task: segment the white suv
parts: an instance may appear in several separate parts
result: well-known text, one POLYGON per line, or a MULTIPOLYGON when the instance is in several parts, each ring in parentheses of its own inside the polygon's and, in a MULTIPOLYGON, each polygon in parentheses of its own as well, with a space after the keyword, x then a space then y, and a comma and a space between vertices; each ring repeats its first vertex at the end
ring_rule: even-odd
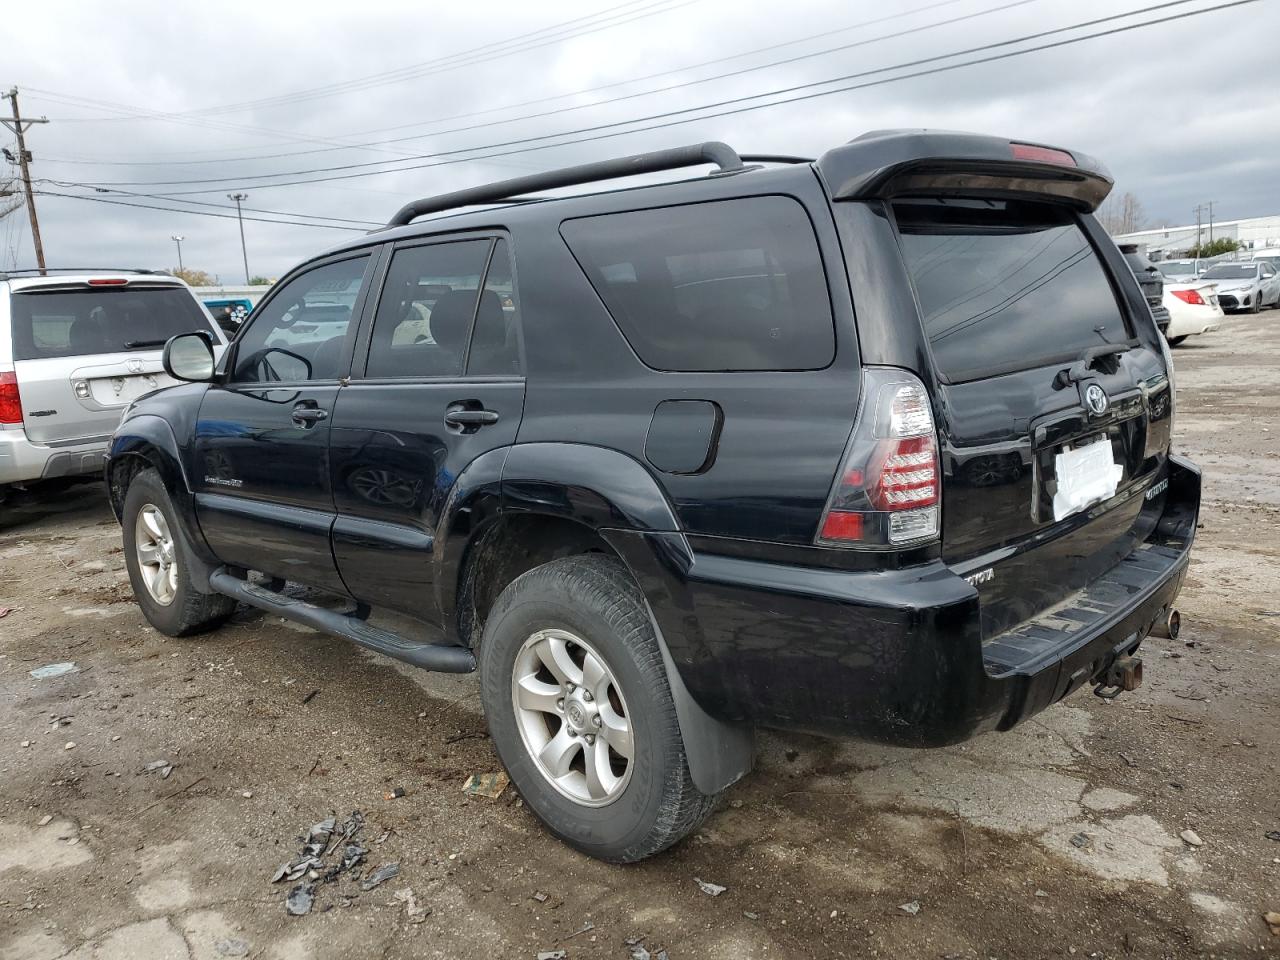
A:
POLYGON ((218 355, 226 347, 226 338, 184 282, 166 274, 137 271, 49 271, 43 276, 35 271, 0 272, 0 500, 10 485, 99 473, 109 440, 126 406, 139 396, 175 382, 162 371, 161 359, 163 344, 176 334, 199 331, 208 335, 218 355))

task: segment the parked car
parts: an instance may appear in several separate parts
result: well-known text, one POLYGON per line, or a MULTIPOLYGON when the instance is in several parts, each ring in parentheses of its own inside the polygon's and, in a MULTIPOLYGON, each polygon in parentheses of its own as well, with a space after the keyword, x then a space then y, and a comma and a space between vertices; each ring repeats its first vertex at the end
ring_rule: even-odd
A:
POLYGON ((253 303, 247 298, 219 298, 202 300, 203 304, 213 317, 225 334, 229 337, 234 336, 252 309, 253 303))
POLYGON ((0 495, 8 486, 100 474, 110 437, 128 403, 144 394, 175 382, 162 371, 161 355, 165 342, 177 334, 196 332, 208 337, 210 348, 219 355, 225 342, 187 286, 179 278, 142 271, 48 271, 46 276, 35 270, 0 272, 0 495))
POLYGON ((1255 262, 1265 262, 1269 263, 1278 270, 1280 270, 1280 250, 1272 248, 1259 250, 1254 252, 1250 258, 1255 262))
POLYGON ((1280 305, 1280 277, 1275 266, 1263 261, 1217 262, 1204 273, 1202 279, 1215 282, 1218 287, 1219 304, 1225 312, 1247 310, 1256 313, 1265 307, 1280 305))
POLYGON ((1166 332, 1166 337, 1171 347, 1182 343, 1189 337, 1219 330, 1224 315, 1217 296, 1217 285, 1213 281, 1201 280, 1182 284, 1166 284, 1164 288, 1164 303, 1170 315, 1170 322, 1166 332))
POLYGON ((1179 259, 1163 261, 1157 264, 1158 268, 1167 283, 1185 283, 1196 279, 1207 267, 1209 262, 1201 259, 1179 259))
POLYGON ((1169 324, 1169 312, 1165 306, 1163 292, 1165 280, 1162 271, 1132 244, 1121 244, 1120 249, 1139 284, 1157 327, 1161 333, 1165 333, 1169 324))
POLYGON ((187 383, 135 401, 115 435, 106 476, 138 605, 157 630, 175 636, 217 628, 239 600, 432 671, 476 671, 492 742, 520 795, 553 832, 589 855, 625 863, 656 853, 697 827, 722 791, 751 769, 756 726, 808 730, 925 747, 1012 727, 1085 685, 1110 698, 1142 681, 1138 648, 1150 631, 1172 627, 1198 514, 1200 471, 1169 450, 1174 404, 1167 350, 1125 259, 1091 214, 1112 184, 1096 160, 1064 150, 968 134, 892 131, 869 134, 811 160, 745 156, 712 142, 519 178, 409 203, 386 226, 299 265, 272 289, 219 363, 203 337, 177 336, 167 345, 167 370, 187 383), (344 283, 356 288, 342 329, 323 341, 269 346, 301 302, 344 283), (542 191, 708 163, 715 174, 586 195, 500 205, 542 191), (434 627, 396 633, 374 621, 381 611, 411 615, 434 627), (428 298, 430 340, 399 334, 420 324, 428 298))

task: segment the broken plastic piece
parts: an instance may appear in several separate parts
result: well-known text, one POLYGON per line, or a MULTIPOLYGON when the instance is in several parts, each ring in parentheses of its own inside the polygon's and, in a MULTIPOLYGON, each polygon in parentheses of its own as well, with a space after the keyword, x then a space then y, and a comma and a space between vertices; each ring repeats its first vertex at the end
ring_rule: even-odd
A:
POLYGON ((400 871, 400 864, 396 862, 383 865, 369 874, 361 884, 361 889, 365 891, 371 890, 383 883, 399 875, 400 871))
POLYGON ((510 782, 508 775, 504 772, 500 771, 495 773, 479 774, 473 774, 468 778, 463 787, 463 792, 471 796, 477 796, 492 799, 499 798, 510 782))

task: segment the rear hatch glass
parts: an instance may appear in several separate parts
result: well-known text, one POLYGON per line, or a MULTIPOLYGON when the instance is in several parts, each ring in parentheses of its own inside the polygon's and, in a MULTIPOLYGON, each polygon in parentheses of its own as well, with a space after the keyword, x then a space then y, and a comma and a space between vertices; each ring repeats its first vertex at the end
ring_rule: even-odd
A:
POLYGON ((131 282, 127 287, 35 287, 17 290, 11 295, 12 348, 26 435, 32 441, 50 443, 97 439, 113 432, 125 405, 140 395, 174 383, 162 370, 161 354, 164 343, 175 334, 206 330, 220 343, 206 314, 185 287, 131 282))
POLYGON ((893 204, 902 250, 940 384, 940 436, 943 454, 943 557, 964 574, 992 569, 994 576, 980 578, 984 633, 989 637, 1038 615, 1111 568, 1146 535, 1142 497, 1126 495, 1157 469, 1167 451, 1170 410, 1167 370, 1153 330, 1136 337, 1115 285, 1124 262, 1105 264, 1076 214, 1065 206, 1033 201, 944 199, 898 201, 893 204), (1063 379, 1090 347, 1115 351, 1072 380, 1063 379))

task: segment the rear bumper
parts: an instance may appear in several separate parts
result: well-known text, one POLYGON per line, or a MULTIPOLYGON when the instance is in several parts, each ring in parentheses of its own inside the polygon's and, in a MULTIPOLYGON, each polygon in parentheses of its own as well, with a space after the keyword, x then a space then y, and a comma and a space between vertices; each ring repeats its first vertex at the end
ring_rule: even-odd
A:
POLYGON ((1025 644, 1016 657, 1005 655, 999 668, 982 640, 979 592, 940 561, 909 569, 862 572, 821 569, 690 552, 679 534, 621 534, 610 537, 639 578, 686 686, 709 712, 727 719, 918 746, 938 746, 961 741, 988 730, 1010 728, 1103 673, 1118 654, 1134 651, 1175 600, 1185 576, 1199 508, 1200 473, 1191 463, 1172 458, 1163 514, 1149 540, 1113 570, 1047 616, 1000 637, 1025 644))
POLYGON ((22 430, 0 430, 0 484, 22 483, 45 479, 96 474, 101 474, 108 445, 108 438, 66 445, 46 445, 29 441, 22 430))

